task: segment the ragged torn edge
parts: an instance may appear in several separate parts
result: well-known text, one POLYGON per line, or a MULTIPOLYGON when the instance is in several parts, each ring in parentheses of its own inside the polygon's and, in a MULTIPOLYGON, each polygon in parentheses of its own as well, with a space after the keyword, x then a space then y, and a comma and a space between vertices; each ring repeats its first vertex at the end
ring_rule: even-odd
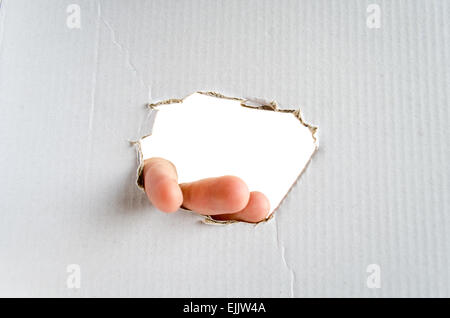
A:
MULTIPOLYGON (((262 223, 268 222, 273 218, 275 213, 284 201, 287 196, 303 174, 311 161, 319 146, 318 131, 318 127, 305 122, 303 119, 300 109, 279 109, 277 101, 272 101, 268 103, 264 103, 254 100, 226 96, 219 93, 209 91, 207 92, 198 91, 194 93, 190 94, 183 98, 179 99, 174 98, 160 101, 155 103, 149 103, 147 108, 156 109, 157 106, 170 104, 181 103, 188 97, 196 93, 218 98, 240 101, 240 106, 249 108, 276 112, 291 113, 299 120, 301 124, 309 129, 315 144, 315 148, 308 161, 279 204, 267 218, 257 223, 250 223, 256 225, 262 223), (250 105, 250 101, 256 104, 257 105, 250 105)), ((141 145, 142 140, 151 135, 151 133, 141 137, 139 140, 129 142, 137 147, 138 161, 137 178, 136 182, 138 187, 145 192, 143 175, 144 161, 141 145)), ((217 225, 226 225, 236 223, 249 223, 236 220, 217 220, 208 215, 202 220, 204 224, 217 225)), ((194 213, 190 210, 183 207, 179 208, 184 211, 194 213)))

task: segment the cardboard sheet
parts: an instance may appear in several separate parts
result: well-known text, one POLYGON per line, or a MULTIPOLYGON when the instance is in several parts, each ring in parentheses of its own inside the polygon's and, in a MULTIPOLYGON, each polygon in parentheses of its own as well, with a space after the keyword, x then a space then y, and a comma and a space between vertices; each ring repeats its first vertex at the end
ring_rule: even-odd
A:
MULTIPOLYGON (((98 296, 186 297, 401 297, 450 296, 450 147, 448 135, 450 83, 450 1, 436 0, 394 1, 381 0, 215 1, 170 1, 2 0, 0 10, 0 295, 75 297, 98 296), (136 183, 136 150, 129 142, 150 133, 152 118, 146 105, 173 97, 180 98, 196 91, 212 91, 248 99, 278 100, 280 110, 301 108, 307 121, 320 127, 320 148, 269 222, 254 225, 239 223, 228 226, 205 226, 201 218, 185 213, 165 214, 154 209, 136 183), (79 268, 80 285, 66 284, 79 268)), ((279 132, 284 140, 295 140, 295 136, 279 132)), ((262 176, 273 171, 268 166, 262 176)))

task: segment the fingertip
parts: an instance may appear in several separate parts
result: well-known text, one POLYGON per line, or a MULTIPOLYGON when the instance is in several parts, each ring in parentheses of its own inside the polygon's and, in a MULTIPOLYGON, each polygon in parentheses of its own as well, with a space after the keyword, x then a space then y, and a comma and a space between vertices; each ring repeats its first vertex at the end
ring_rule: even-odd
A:
POLYGON ((183 199, 182 193, 176 181, 167 178, 161 180, 155 184, 155 188, 152 194, 151 201, 160 211, 168 213, 172 213, 177 211, 180 207, 182 203, 183 199))
POLYGON ((216 188, 217 197, 221 199, 220 205, 221 210, 226 211, 230 213, 238 212, 246 207, 249 201, 250 196, 250 192, 247 185, 243 180, 238 177, 234 176, 224 176, 217 179, 217 183, 216 188))
POLYGON ((250 194, 248 187, 242 179, 234 176, 223 176, 204 179, 193 182, 180 184, 184 198, 183 205, 186 208, 201 214, 208 215, 212 215, 237 212, 241 210, 247 205, 250 194))
POLYGON ((249 222, 255 222, 253 223, 259 222, 267 218, 270 211, 270 203, 268 199, 264 194, 260 192, 255 191, 251 193, 248 208, 243 210, 243 217, 249 222))
POLYGON ((248 203, 246 207, 240 211, 236 213, 216 215, 212 218, 219 220, 234 220, 251 223, 257 223, 265 220, 268 216, 270 209, 270 203, 268 199, 264 194, 260 192, 255 191, 250 193, 250 197, 248 203))

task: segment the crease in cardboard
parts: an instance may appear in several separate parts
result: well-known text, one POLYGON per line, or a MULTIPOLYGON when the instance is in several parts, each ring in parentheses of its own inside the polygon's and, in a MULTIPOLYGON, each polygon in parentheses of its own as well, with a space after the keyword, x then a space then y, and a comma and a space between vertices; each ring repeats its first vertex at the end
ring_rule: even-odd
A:
MULTIPOLYGON (((120 43, 117 39, 116 32, 113 27, 108 21, 102 13, 101 9, 101 5, 102 4, 98 3, 98 20, 103 23, 110 33, 111 41, 119 50, 119 51, 125 58, 125 62, 134 75, 138 80, 140 84, 143 88, 147 90, 148 100, 152 100, 152 89, 150 84, 147 84, 144 78, 138 70, 138 69, 133 62, 130 51, 124 44, 120 43)), ((146 121, 146 120, 143 120, 140 125, 138 129, 138 135, 140 135, 142 131, 142 127, 146 121)), ((136 141, 129 141, 132 145, 136 145, 136 141)), ((151 116, 151 111, 146 118, 147 120, 151 116)), ((99 43, 97 41, 97 50, 99 43)), ((147 137, 148 136, 144 136, 140 139, 147 137)))
POLYGON ((2 54, 3 48, 4 32, 6 16, 6 10, 3 0, 0 0, 0 54, 2 54))
MULTIPOLYGON (((273 218, 276 211, 281 205, 294 186, 295 186, 311 161, 319 146, 318 131, 318 127, 305 122, 300 109, 280 109, 277 102, 273 101, 266 103, 262 103, 253 99, 246 99, 234 97, 230 97, 216 92, 208 91, 198 91, 181 98, 172 98, 153 103, 149 103, 147 107, 152 110, 156 109, 157 106, 166 105, 177 103, 182 103, 188 97, 196 93, 217 98, 240 101, 240 105, 243 107, 262 110, 286 113, 290 113, 298 119, 301 124, 310 130, 314 142, 315 148, 304 167, 291 186, 286 192, 279 204, 274 208, 272 213, 268 217, 261 221, 256 223, 251 223, 234 220, 217 220, 210 216, 209 215, 203 216, 203 223, 213 225, 227 225, 237 223, 246 223, 256 225, 260 223, 265 223, 269 221, 273 218), (250 105, 251 101, 257 104, 255 105, 250 105)), ((141 137, 139 140, 129 142, 133 145, 135 145, 138 153, 138 165, 136 183, 139 188, 144 192, 144 183, 143 176, 144 160, 141 147, 141 141, 152 134, 150 133, 141 137)), ((283 251, 282 255, 283 261, 291 273, 292 280, 294 279, 295 275, 286 262, 283 251)), ((185 211, 194 213, 194 212, 181 206, 180 209, 185 211)), ((293 290, 291 290, 291 294, 293 294, 293 290)))
POLYGON ((95 38, 94 57, 93 55, 94 63, 91 78, 90 108, 89 110, 88 125, 87 138, 88 152, 87 159, 85 165, 86 172, 84 178, 84 184, 87 185, 88 183, 88 176, 90 175, 91 165, 91 156, 93 149, 92 145, 93 133, 93 129, 95 113, 97 92, 97 76, 99 65, 99 55, 100 33, 100 22, 101 8, 99 3, 97 7, 95 38))
POLYGON ((99 13, 99 17, 101 21, 106 27, 109 31, 111 35, 111 40, 114 45, 119 48, 119 50, 125 57, 126 63, 131 70, 139 81, 142 86, 148 91, 149 99, 151 101, 151 85, 147 84, 143 77, 138 70, 134 63, 132 62, 130 50, 117 40, 116 33, 112 26, 105 18, 101 13, 100 7, 100 3, 98 4, 100 15, 99 13))
POLYGON ((280 251, 281 259, 283 264, 284 264, 288 271, 290 275, 290 297, 293 298, 295 297, 294 293, 295 277, 295 273, 293 269, 288 263, 286 259, 285 247, 282 243, 279 234, 279 225, 278 218, 275 218, 275 223, 274 221, 275 226, 277 246, 280 251))
POLYGON ((88 133, 90 139, 93 127, 93 122, 95 111, 96 94, 97 82, 97 78, 99 58, 100 33, 100 29, 101 9, 100 4, 98 4, 97 9, 97 21, 95 38, 94 61, 94 67, 91 80, 91 85, 92 89, 91 94, 91 105, 89 114, 88 129, 88 133))

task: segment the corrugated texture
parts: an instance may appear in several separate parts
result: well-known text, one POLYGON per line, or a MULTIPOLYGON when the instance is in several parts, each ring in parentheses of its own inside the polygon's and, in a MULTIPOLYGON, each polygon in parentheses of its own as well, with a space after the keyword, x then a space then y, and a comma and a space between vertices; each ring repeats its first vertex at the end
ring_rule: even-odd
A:
POLYGON ((448 133, 450 77, 449 1, 323 1, 161 1, 77 1, 81 8, 81 30, 66 28, 67 6, 74 1, 2 1, 0 12, 0 167, 0 295, 43 296, 350 296, 450 296, 449 196, 450 152, 448 133), (254 226, 241 224, 224 227, 206 226, 190 214, 165 215, 154 210, 135 186, 136 153, 127 143, 145 133, 147 122, 146 102, 186 95, 199 89, 248 98, 276 99, 283 108, 301 107, 306 120, 320 127, 320 148, 306 171, 270 223, 254 226), (82 274, 81 290, 66 289, 66 265, 80 263, 82 274), (366 28, 367 5, 374 2, 381 6, 381 29, 366 28), (368 264, 381 265, 381 289, 369 289, 366 284, 368 264))

